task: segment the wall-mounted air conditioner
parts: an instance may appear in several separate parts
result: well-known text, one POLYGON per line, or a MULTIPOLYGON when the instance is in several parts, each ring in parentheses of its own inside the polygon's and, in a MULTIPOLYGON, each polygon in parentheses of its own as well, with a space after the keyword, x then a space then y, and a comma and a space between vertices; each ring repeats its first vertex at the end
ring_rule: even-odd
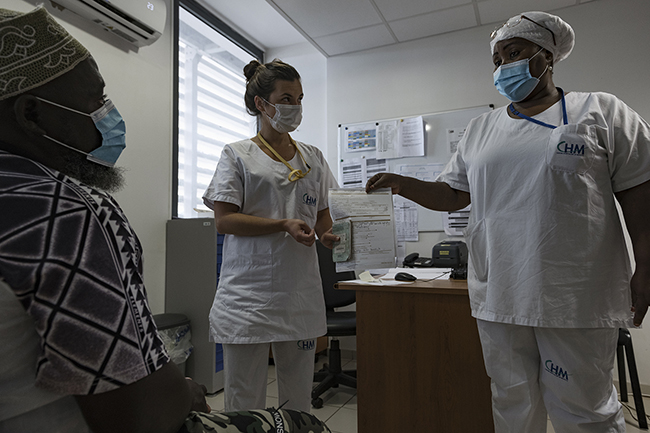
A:
POLYGON ((138 47, 149 45, 156 41, 161 35, 165 26, 167 12, 165 0, 51 0, 52 5, 60 9, 66 9, 94 22, 110 32, 128 41, 138 47))

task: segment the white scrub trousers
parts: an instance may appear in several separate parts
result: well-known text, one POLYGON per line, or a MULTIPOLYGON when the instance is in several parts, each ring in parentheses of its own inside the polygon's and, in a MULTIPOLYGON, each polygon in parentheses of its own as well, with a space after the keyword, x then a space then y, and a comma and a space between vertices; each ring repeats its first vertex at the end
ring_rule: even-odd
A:
POLYGON ((223 344, 224 374, 224 385, 225 389, 224 402, 226 412, 256 409, 266 409, 266 397, 269 348, 272 347, 278 386, 278 406, 283 405, 281 408, 310 412, 311 398, 311 392, 313 385, 315 354, 315 339, 306 340, 253 344, 223 344))
POLYGON ((545 433, 547 428, 547 413, 556 433, 625 433, 625 426, 623 414, 613 383, 614 360, 618 337, 618 328, 585 329, 581 328, 538 328, 477 320, 487 373, 491 380, 493 414, 496 433, 545 433))

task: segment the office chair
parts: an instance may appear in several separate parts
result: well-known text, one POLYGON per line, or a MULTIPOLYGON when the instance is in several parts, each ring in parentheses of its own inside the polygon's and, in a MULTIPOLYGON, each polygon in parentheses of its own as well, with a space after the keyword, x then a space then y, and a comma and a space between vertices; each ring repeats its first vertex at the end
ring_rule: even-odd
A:
POLYGON ((631 336, 628 330, 624 328, 619 328, 619 334, 617 350, 617 359, 619 379, 620 395, 621 402, 628 402, 626 373, 625 372, 625 358, 627 358, 628 367, 638 421, 640 429, 648 429, 648 424, 646 416, 640 384, 635 361, 632 343, 631 336))
POLYGON ((334 289, 334 285, 339 281, 355 279, 355 273, 351 271, 336 273, 335 264, 332 260, 332 251, 316 241, 320 271, 326 307, 327 327, 327 336, 332 337, 328 354, 329 363, 324 365, 322 369, 314 374, 314 382, 320 382, 313 390, 311 395, 313 408, 319 408, 323 406, 323 400, 319 397, 328 389, 338 387, 339 383, 356 389, 356 371, 352 370, 343 371, 341 367, 341 353, 337 337, 356 335, 356 312, 350 311, 337 312, 333 309, 353 304, 356 299, 356 293, 352 291, 334 289))

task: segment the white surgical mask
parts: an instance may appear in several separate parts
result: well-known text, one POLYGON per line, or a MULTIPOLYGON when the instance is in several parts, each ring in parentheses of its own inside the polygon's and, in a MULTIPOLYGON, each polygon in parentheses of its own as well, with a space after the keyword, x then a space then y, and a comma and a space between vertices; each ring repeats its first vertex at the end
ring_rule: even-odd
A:
POLYGON ((262 98, 266 103, 275 107, 275 114, 272 119, 265 111, 264 113, 269 119, 271 125, 278 133, 286 133, 294 131, 300 124, 302 119, 302 105, 271 104, 271 103, 262 98))

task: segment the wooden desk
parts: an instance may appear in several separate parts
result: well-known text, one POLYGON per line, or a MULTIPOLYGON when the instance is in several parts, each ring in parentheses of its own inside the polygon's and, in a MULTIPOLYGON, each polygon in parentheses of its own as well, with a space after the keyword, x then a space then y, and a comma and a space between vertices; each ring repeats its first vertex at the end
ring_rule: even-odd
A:
POLYGON ((494 432, 491 408, 490 381, 485 371, 476 322, 471 316, 466 281, 436 280, 428 282, 417 282, 409 285, 383 286, 360 285, 342 282, 338 284, 338 289, 357 291, 357 369, 358 433, 397 432, 447 433, 494 432))

